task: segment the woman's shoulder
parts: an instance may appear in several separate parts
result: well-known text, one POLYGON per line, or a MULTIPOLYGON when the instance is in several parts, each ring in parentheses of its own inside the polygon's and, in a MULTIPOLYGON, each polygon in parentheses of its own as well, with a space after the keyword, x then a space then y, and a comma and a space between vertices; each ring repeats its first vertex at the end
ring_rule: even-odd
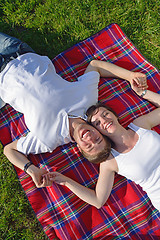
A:
POLYGON ((135 119, 134 119, 132 123, 138 127, 141 128, 145 129, 149 129, 150 131, 151 127, 149 123, 148 118, 149 114, 144 114, 146 115, 143 115, 135 119))
POLYGON ((103 162, 99 165, 102 165, 100 166, 106 169, 107 170, 114 171, 112 172, 117 172, 118 170, 118 166, 116 160, 111 153, 108 158, 103 162))

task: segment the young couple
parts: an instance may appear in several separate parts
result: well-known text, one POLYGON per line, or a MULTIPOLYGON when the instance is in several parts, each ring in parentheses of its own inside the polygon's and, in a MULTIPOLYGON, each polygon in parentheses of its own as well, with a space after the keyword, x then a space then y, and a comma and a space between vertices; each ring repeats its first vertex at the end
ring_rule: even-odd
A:
MULTIPOLYGON (((95 60, 91 61, 83 75, 78 78, 78 81, 70 83, 61 78, 56 72, 52 62, 46 57, 35 54, 34 51, 26 49, 20 52, 19 47, 24 45, 21 41, 1 33, 0 39, 2 48, 1 55, 4 60, 2 66, 2 70, 0 74, 0 96, 4 102, 8 103, 16 109, 24 114, 25 121, 29 131, 28 135, 5 146, 4 153, 12 163, 21 169, 25 170, 31 176, 37 187, 42 187, 50 185, 54 182, 67 186, 81 198, 89 203, 99 207, 103 205, 107 199, 111 191, 115 172, 120 173, 121 161, 117 160, 117 157, 125 154, 126 156, 134 150, 139 143, 141 138, 139 132, 143 131, 142 127, 148 129, 158 124, 159 112, 158 108, 151 113, 137 119, 134 125, 124 129, 119 123, 116 116, 110 110, 100 107, 92 109, 90 118, 93 126, 87 124, 84 120, 86 110, 98 101, 98 84, 100 76, 105 77, 117 77, 129 81, 133 89, 140 95, 153 102, 159 107, 159 95, 148 90, 146 93, 147 85, 146 76, 141 73, 129 71, 107 62, 95 60), (35 154, 45 152, 52 151, 58 146, 69 142, 70 141, 76 141, 79 148, 89 158, 91 155, 91 161, 98 162, 102 151, 100 170, 100 174, 95 191, 85 188, 72 180, 56 172, 50 173, 33 165, 26 157, 30 152, 35 154), (8 54, 4 50, 7 44, 10 46, 14 41, 18 41, 18 48, 16 57, 12 58, 13 52, 8 54), (100 132, 108 137, 112 140, 113 144, 110 153, 110 142, 103 137, 100 132)), ((143 170, 138 167, 139 177, 142 175, 143 170)), ((137 148, 138 156, 142 152, 137 148)), ((155 137, 159 142, 159 135, 155 137)), ((26 44, 25 48, 29 47, 26 44)), ((143 142, 143 148, 145 143, 143 142)))

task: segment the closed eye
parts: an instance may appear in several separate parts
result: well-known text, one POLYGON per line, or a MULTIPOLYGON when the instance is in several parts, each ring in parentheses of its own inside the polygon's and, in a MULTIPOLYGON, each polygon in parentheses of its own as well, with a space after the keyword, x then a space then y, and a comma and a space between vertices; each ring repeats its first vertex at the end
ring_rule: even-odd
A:
POLYGON ((100 121, 95 121, 94 125, 97 127, 100 125, 100 121))
MULTIPOLYGON (((89 144, 87 147, 87 151, 90 152, 94 149, 95 146, 93 144, 93 146, 89 144)), ((100 143, 104 140, 102 138, 98 138, 97 141, 98 146, 100 144, 102 144, 100 143)))
POLYGON ((103 117, 106 117, 109 113, 110 112, 104 111, 103 113, 103 117))
POLYGON ((88 151, 86 152, 91 152, 94 148, 94 146, 90 145, 88 145, 86 149, 88 151))
POLYGON ((100 144, 103 140, 104 139, 99 139, 98 144, 100 144))
POLYGON ((89 143, 86 147, 88 150, 92 147, 91 143, 90 145, 89 143))

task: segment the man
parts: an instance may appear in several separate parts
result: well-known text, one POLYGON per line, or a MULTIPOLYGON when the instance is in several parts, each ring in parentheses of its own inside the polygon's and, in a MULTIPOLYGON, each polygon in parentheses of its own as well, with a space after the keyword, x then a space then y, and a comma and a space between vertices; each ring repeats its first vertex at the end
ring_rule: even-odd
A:
POLYGON ((5 146, 4 152, 8 159, 16 166, 30 174, 37 187, 42 187, 50 184, 41 176, 47 172, 43 169, 40 169, 30 163, 26 156, 30 153, 35 154, 45 152, 52 152, 58 146, 73 141, 77 142, 78 148, 89 155, 96 155, 106 147, 106 141, 98 131, 85 122, 85 112, 89 106, 95 104, 98 100, 98 84, 100 76, 105 77, 119 77, 127 80, 132 84, 136 84, 146 89, 146 78, 144 74, 131 72, 110 63, 95 60, 91 61, 86 70, 84 75, 80 76, 76 82, 69 82, 64 80, 57 74, 53 65, 48 57, 35 54, 33 50, 27 45, 16 39, 1 33, 0 39, 2 63, 0 77, 0 96, 4 102, 8 103, 16 109, 24 114, 25 122, 29 130, 28 135, 5 146), (4 55, 5 49, 12 49, 16 42, 17 49, 4 55))

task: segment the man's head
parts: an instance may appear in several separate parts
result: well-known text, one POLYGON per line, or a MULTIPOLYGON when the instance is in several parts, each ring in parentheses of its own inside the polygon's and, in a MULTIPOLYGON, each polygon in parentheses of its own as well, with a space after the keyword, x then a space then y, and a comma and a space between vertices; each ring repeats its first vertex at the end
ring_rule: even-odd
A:
POLYGON ((111 144, 107 137, 102 136, 100 132, 95 128, 84 121, 80 122, 82 123, 77 124, 75 128, 74 127, 73 137, 76 142, 77 142, 77 146, 82 154, 90 161, 96 163, 102 162, 103 161, 107 159, 110 153, 111 148, 111 144))

